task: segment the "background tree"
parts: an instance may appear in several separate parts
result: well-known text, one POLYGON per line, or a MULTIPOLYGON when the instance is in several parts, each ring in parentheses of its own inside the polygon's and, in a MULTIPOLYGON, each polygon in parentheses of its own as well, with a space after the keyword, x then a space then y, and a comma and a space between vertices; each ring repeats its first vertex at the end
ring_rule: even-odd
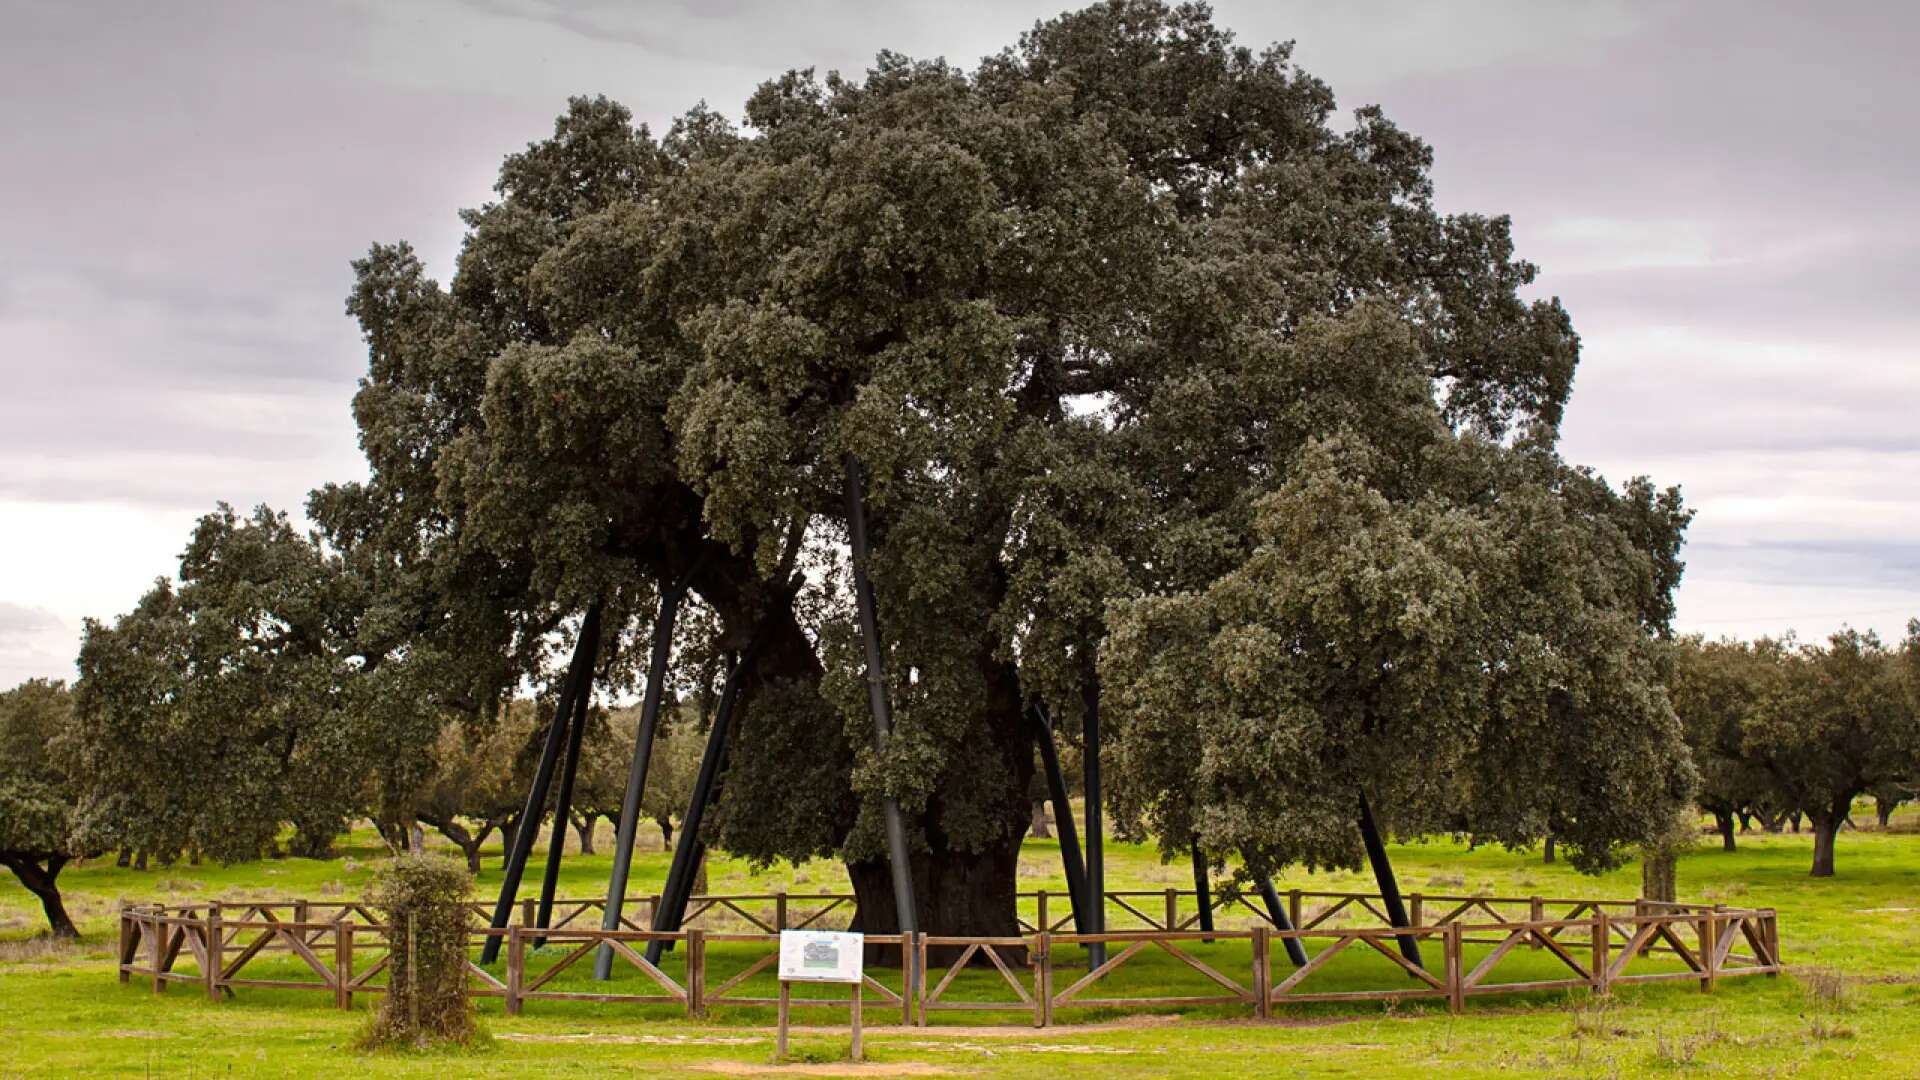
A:
POLYGON ((1910 778, 1905 780, 1883 783, 1875 786, 1870 792, 1875 801, 1875 811, 1878 824, 1882 831, 1890 828, 1892 815, 1900 804, 1913 798, 1914 790, 1914 781, 1910 778))
POLYGON ((390 662, 389 649, 362 633, 367 600, 363 582, 325 549, 264 506, 245 519, 224 506, 201 519, 181 560, 178 588, 163 580, 111 626, 88 620, 79 660, 77 747, 84 786, 79 828, 86 843, 154 852, 166 859, 189 850, 227 861, 254 858, 274 846, 283 824, 294 827, 293 853, 321 856, 351 818, 369 813, 384 820, 420 786, 429 770, 440 714, 425 700, 417 677, 432 663, 428 653, 414 654, 410 663, 390 662))
POLYGON ((1824 646, 1807 645, 1782 655, 1779 676, 1748 727, 1747 740, 1764 767, 1781 804, 1804 810, 1814 833, 1813 877, 1829 877, 1835 873, 1835 838, 1855 799, 1879 785, 1915 775, 1920 756, 1920 715, 1913 690, 1913 674, 1920 669, 1920 626, 1917 622, 1898 651, 1890 650, 1873 634, 1848 629, 1832 635, 1824 646))
POLYGON ((523 805, 530 769, 524 767, 524 749, 533 736, 531 707, 508 708, 492 723, 481 725, 458 719, 444 722, 434 748, 434 771, 422 789, 412 812, 415 819, 436 829, 461 850, 469 873, 478 874, 481 869, 481 849, 497 829, 506 835, 523 805))
POLYGON ((78 931, 65 908, 56 880, 71 859, 99 850, 74 843, 73 822, 78 793, 71 755, 72 703, 64 682, 32 679, 0 695, 0 861, 41 903, 53 937, 78 938, 78 931))
POLYGON ((1766 639, 1751 643, 1726 640, 1710 642, 1696 635, 1675 641, 1668 693, 1682 722, 1690 754, 1700 779, 1696 797, 1700 808, 1713 816, 1725 851, 1736 850, 1735 821, 1748 808, 1768 804, 1773 796, 1766 765, 1749 747, 1748 732, 1765 700, 1775 691, 1787 648, 1779 641, 1766 639))

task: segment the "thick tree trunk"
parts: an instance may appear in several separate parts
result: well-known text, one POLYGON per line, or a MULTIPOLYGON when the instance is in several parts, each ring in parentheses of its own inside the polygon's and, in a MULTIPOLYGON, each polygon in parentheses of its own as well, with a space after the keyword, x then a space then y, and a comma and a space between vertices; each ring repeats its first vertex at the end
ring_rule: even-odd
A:
POLYGON ((1791 831, 1795 834, 1801 833, 1802 812, 1796 811, 1789 814, 1789 819, 1791 826, 1791 831))
POLYGON ((77 939, 79 935, 77 928, 66 910, 57 886, 57 877, 67 861, 66 856, 0 856, 0 863, 12 871, 26 889, 40 900, 52 936, 57 939, 77 939))
POLYGON ((1677 855, 1670 850, 1663 849, 1644 853, 1642 861, 1642 896, 1646 899, 1675 903, 1677 892, 1676 880, 1677 872, 1677 855))
POLYGON ((1877 799, 1875 808, 1879 827, 1883 832, 1890 828, 1890 820, 1893 813, 1898 804, 1897 800, 1877 799))
POLYGON ((1545 838, 1543 849, 1543 861, 1548 864, 1555 863, 1557 858, 1556 837, 1550 835, 1545 838))
POLYGON ((1752 828, 1753 818, 1751 810, 1743 809, 1736 812, 1739 821, 1740 831, 1744 833, 1750 832, 1752 828))
POLYGON ((1050 824, 1045 799, 1035 799, 1032 803, 1032 817, 1028 833, 1029 837, 1043 839, 1051 838, 1050 824))
POLYGON ((149 863, 149 852, 142 850, 136 853, 134 868, 137 871, 147 871, 149 863))
POLYGON ((1812 867, 1810 876, 1818 878, 1835 876, 1835 839, 1842 823, 1847 815, 1851 800, 1837 800, 1835 807, 1825 812, 1812 812, 1807 815, 1814 838, 1814 850, 1812 867))
MULTIPOLYGON (((1019 855, 1029 815, 1027 796, 1034 772, 1033 733, 1019 697, 1017 675, 1012 667, 983 657, 982 664, 991 693, 977 737, 997 751, 988 767, 994 777, 1005 777, 1000 805, 988 809, 1000 826, 1000 840, 977 851, 961 850, 931 824, 941 821, 942 803, 937 789, 922 823, 930 850, 915 850, 909 863, 915 887, 917 930, 928 935, 1021 937, 1015 908, 1019 855)), ((879 857, 847 866, 858 908, 852 929, 879 934, 900 932, 888 860, 879 857)), ((899 949, 868 949, 867 962, 877 966, 898 964, 899 949)), ((929 963, 952 963, 961 951, 957 948, 929 948, 929 963)), ((1025 950, 1001 951, 1008 963, 1026 963, 1025 950)), ((989 963, 982 955, 975 962, 989 963)))
POLYGON ((1717 828, 1722 838, 1724 852, 1733 852, 1737 850, 1736 845, 1734 822, 1734 816, 1731 812, 1717 811, 1714 814, 1717 828))
POLYGON ((673 846, 674 831, 671 819, 666 816, 659 816, 654 819, 662 835, 662 842, 663 850, 672 850, 673 846))
POLYGON ((588 815, 583 818, 575 818, 573 824, 579 847, 579 855, 595 855, 594 840, 594 832, 597 819, 596 815, 588 815))
MULTIPOLYGON (((949 851, 915 853, 912 861, 920 932, 934 935, 1012 937, 1023 935, 1014 916, 1019 846, 1016 841, 979 854, 949 851)), ((899 933, 890 866, 884 858, 847 865, 858 908, 850 929, 875 934, 899 933)), ((868 946, 866 965, 892 968, 901 962, 897 947, 868 946)), ((928 947, 929 964, 951 964, 958 956, 961 947, 928 947)), ((1026 963, 1024 950, 1001 950, 1003 960, 1017 965, 1026 963)), ((976 958, 981 965, 989 962, 983 957, 976 958)))
POLYGON ((516 839, 518 831, 518 816, 514 815, 503 822, 499 826, 502 836, 502 850, 501 855, 503 867, 511 861, 513 851, 516 845, 516 839))
POLYGON ((462 851, 468 871, 476 875, 482 871, 480 849, 493 827, 486 824, 477 834, 470 832, 454 818, 438 819, 422 817, 421 822, 432 825, 462 851))
POLYGON ((307 827, 296 827, 295 835, 289 842, 289 853, 296 857, 320 860, 324 860, 332 857, 333 835, 307 827))
POLYGON ((116 866, 119 868, 129 868, 132 862, 133 854, 131 850, 126 848, 121 848, 116 860, 116 866))

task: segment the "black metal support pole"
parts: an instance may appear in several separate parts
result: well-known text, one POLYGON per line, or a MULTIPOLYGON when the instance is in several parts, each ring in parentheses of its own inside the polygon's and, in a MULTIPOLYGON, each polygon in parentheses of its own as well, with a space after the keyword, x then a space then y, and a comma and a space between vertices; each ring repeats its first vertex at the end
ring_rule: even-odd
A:
MULTIPOLYGON (((574 694, 564 757, 560 771, 560 783, 555 803, 553 826, 548 859, 544 869, 535 925, 543 929, 549 927, 570 817, 571 803, 584 733, 588 720, 593 674, 590 664, 574 694)), ((588 627, 582 630, 592 634, 591 654, 597 656, 600 642, 600 612, 597 605, 588 614, 588 627)), ((535 937, 533 945, 536 949, 545 946, 545 937, 535 937)), ((556 714, 556 724, 563 719, 556 714)))
MULTIPOLYGON (((845 460, 847 515, 857 611, 865 647, 866 675, 877 748, 883 749, 891 735, 892 722, 875 611, 874 595, 869 573, 870 551, 864 496, 864 466, 850 453, 845 460)), ((917 913, 903 816, 897 800, 890 795, 882 800, 891 873, 900 933, 917 933, 917 913)))
MULTIPOLYGON (((651 927, 655 931, 670 932, 680 930, 705 846, 699 835, 705 811, 715 793, 715 787, 723 763, 740 681, 744 674, 747 661, 736 658, 730 668, 702 757, 686 812, 681 822, 675 852, 651 927)), ((658 964, 668 942, 656 940, 648 943, 645 954, 649 962, 658 964)))
MULTIPOLYGON (((1207 860, 1196 842, 1190 847, 1193 868, 1199 926, 1202 931, 1211 932, 1215 930, 1207 860)), ((1170 931, 1176 928, 1169 926, 1170 931)))
MULTIPOLYGON (((1285 906, 1280 900, 1269 874, 1263 873, 1258 875, 1258 885, 1271 922, 1278 930, 1289 931, 1294 929, 1285 906)), ((1290 961, 1297 967, 1306 965, 1308 959, 1301 940, 1293 937, 1284 938, 1284 946, 1290 961)))
MULTIPOLYGON (((495 931, 507 928, 518 890, 545 806, 552 777, 566 734, 567 718, 571 711, 575 689, 580 687, 595 658, 590 654, 587 631, 583 624, 556 709, 555 714, 505 865, 502 885, 490 925, 495 931)), ((497 960, 503 937, 490 935, 483 946, 480 961, 484 966, 497 960)), ((597 604, 588 614, 597 621, 597 604)))
MULTIPOLYGON (((1035 709, 1030 714, 1054 813, 1074 924, 1076 933, 1085 933, 1086 870, 1074 815, 1051 724, 1039 710, 1035 709)), ((1051 928, 1040 927, 1043 933, 1051 928)))
MULTIPOLYGON (((1410 924, 1383 841, 1363 790, 1359 795, 1359 827, 1390 923, 1394 928, 1407 928, 1410 924)), ((1400 950, 1404 958, 1416 966, 1424 967, 1416 938, 1411 933, 1398 936, 1400 950)))
MULTIPOLYGON (((634 749, 622 802, 602 923, 603 930, 620 930, 640 807, 663 693, 675 621, 689 583, 684 579, 662 590, 654 624, 647 682, 637 726, 634 749)), ((595 953, 594 979, 604 981, 611 977, 613 949, 603 942, 595 953)))
MULTIPOLYGON (((1091 683, 1083 696, 1083 769, 1085 790, 1087 887, 1086 920, 1091 934, 1105 934, 1104 835, 1100 758, 1099 706, 1097 685, 1091 683)), ((1100 967, 1106 960, 1105 943, 1096 942, 1088 945, 1089 969, 1100 967)))

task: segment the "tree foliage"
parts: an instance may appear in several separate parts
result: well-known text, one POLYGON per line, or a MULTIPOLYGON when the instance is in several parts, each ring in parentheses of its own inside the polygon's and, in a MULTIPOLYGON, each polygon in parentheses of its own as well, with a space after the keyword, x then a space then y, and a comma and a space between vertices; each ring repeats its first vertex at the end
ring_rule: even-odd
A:
POLYGON ((1780 804, 1807 814, 1815 835, 1813 877, 1834 874, 1834 842, 1854 800, 1881 784, 1909 781, 1920 773, 1920 621, 1915 621, 1901 646, 1891 650, 1872 633, 1843 629, 1822 645, 1808 645, 1778 653, 1777 675, 1770 680, 1745 729, 1748 752, 1763 769, 1780 804))
POLYGON ((389 662, 389 652, 365 645, 360 625, 367 608, 364 583, 321 546, 296 532, 283 516, 263 507, 244 519, 225 506, 201 519, 181 560, 178 585, 163 580, 113 625, 88 620, 79 660, 77 737, 84 787, 79 832, 92 845, 150 851, 166 859, 187 850, 226 860, 252 859, 273 847, 283 824, 293 825, 301 853, 321 854, 352 816, 406 801, 425 779, 439 717, 418 692, 413 665, 389 662))
POLYGON ((73 858, 91 850, 75 839, 73 826, 79 787, 72 754, 72 697, 63 682, 33 679, 0 694, 0 866, 6 866, 41 903, 54 937, 78 937, 78 932, 65 908, 56 883, 61 870, 73 858))
MULTIPOLYGON (((1258 544, 1243 564, 1202 590, 1125 602, 1116 607, 1101 671, 1119 726, 1117 774, 1124 777, 1121 823, 1134 832, 1155 834, 1169 852, 1196 841, 1206 850, 1238 850, 1261 864, 1357 865, 1362 851, 1353 808, 1361 790, 1402 833, 1459 830, 1518 848, 1553 834, 1581 869, 1607 869, 1626 858, 1626 845, 1652 839, 1691 792, 1692 777, 1648 629, 1647 557, 1625 533, 1614 507, 1569 496, 1591 482, 1533 447, 1512 450, 1449 431, 1434 408, 1416 453, 1388 458, 1352 434, 1306 444, 1284 483, 1257 506, 1258 544)), ((1412 359, 1412 343, 1388 323, 1344 332, 1396 335, 1412 359)), ((1305 353, 1329 346, 1308 334, 1296 346, 1305 353)))
POLYGON ((1778 807, 1779 795, 1748 736, 1763 702, 1776 692, 1788 646, 1778 640, 1764 639, 1755 642, 1711 641, 1695 636, 1674 642, 1669 691, 1700 780, 1696 798, 1700 807, 1715 816, 1726 849, 1734 847, 1734 817, 1754 810, 1769 814, 1778 807))
MULTIPOLYGON (((364 673, 400 672, 430 734, 447 712, 486 716, 525 679, 550 685, 579 611, 603 604, 610 644, 598 667, 605 687, 630 690, 659 599, 684 583, 696 599, 701 645, 676 651, 674 686, 712 687, 717 657, 745 655, 737 729, 711 838, 752 859, 847 858, 867 930, 890 924, 879 807, 891 795, 908 814, 928 929, 1008 933, 1033 766, 1029 710, 1044 706, 1064 735, 1104 700, 1117 716, 1114 798, 1126 821, 1268 859, 1350 862, 1354 788, 1366 785, 1395 828, 1455 827, 1518 844, 1551 828, 1589 865, 1606 865, 1689 781, 1647 649, 1670 616, 1685 510, 1643 480, 1616 490, 1553 455, 1579 343, 1557 301, 1523 297, 1536 269, 1515 255, 1506 218, 1435 209, 1428 147, 1369 106, 1337 121, 1332 90, 1293 65, 1290 47, 1244 48, 1200 6, 1113 0, 1043 23, 972 70, 883 52, 863 77, 789 71, 753 93, 740 128, 702 105, 657 136, 605 98, 576 98, 548 137, 505 159, 490 203, 461 213, 468 232, 449 285, 436 283, 406 243, 378 244, 358 262, 347 308, 364 332, 370 363, 353 405, 371 477, 313 493, 321 544, 252 543, 304 587, 159 589, 118 627, 89 629, 101 722, 235 741, 257 772, 336 727, 324 688, 358 687, 364 673), (874 747, 844 557, 844 480, 853 461, 865 468, 894 734, 874 747), (1162 649, 1210 661, 1223 682, 1177 698, 1162 649), (258 629, 305 624, 297 597, 330 614, 330 638, 258 629), (265 657, 287 665, 299 702, 264 697, 265 657), (173 669, 192 673, 178 699, 150 692, 173 669), (1438 757, 1394 769, 1396 744, 1438 757), (235 660, 215 670, 189 660, 194 650, 235 660)), ((184 839, 209 816, 190 810, 167 826, 184 839)), ((252 836, 204 838, 225 851, 260 842, 252 836)), ((276 536, 266 521, 232 539, 276 536)))

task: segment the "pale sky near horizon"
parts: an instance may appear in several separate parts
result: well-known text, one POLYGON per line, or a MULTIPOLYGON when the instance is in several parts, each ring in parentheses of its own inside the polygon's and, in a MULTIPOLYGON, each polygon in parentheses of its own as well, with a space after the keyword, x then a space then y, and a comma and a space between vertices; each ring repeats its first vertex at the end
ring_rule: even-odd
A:
MULTIPOLYGON (((565 3, 560 0, 127 4, 0 2, 0 578, 0 688, 39 675, 70 678, 82 618, 125 612, 155 576, 170 574, 195 518, 220 501, 298 511, 312 486, 365 475, 348 406, 365 352, 342 307, 353 259, 374 240, 410 239, 444 282, 462 234, 455 210, 485 202, 501 156, 546 135, 569 94, 607 93, 659 131, 700 99, 732 116, 757 82, 792 67, 862 71, 880 48, 972 66, 1062 3, 565 3)), ((1920 222, 1910 203, 1920 186, 1920 5, 1882 3, 1222 2, 1215 17, 1251 46, 1294 38, 1299 66, 1331 83, 1343 112, 1372 102, 1435 147, 1437 200, 1445 210, 1511 213, 1521 254, 1543 267, 1536 292, 1561 296, 1585 342, 1562 449, 1617 481, 1638 473, 1681 486, 1695 510, 1677 624, 1710 634, 1823 636, 1845 623, 1895 637, 1920 607, 1920 222)))

